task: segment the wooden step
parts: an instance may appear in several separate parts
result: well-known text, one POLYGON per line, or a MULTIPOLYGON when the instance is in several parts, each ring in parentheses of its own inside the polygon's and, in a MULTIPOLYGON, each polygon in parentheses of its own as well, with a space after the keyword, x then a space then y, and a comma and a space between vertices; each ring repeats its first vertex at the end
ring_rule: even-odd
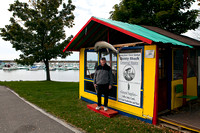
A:
POLYGON ((111 118, 118 114, 118 111, 113 110, 111 109, 106 110, 108 111, 104 111, 104 107, 103 109, 102 105, 100 110, 96 110, 97 104, 90 104, 86 106, 88 107, 88 108, 92 110, 105 116, 111 118))

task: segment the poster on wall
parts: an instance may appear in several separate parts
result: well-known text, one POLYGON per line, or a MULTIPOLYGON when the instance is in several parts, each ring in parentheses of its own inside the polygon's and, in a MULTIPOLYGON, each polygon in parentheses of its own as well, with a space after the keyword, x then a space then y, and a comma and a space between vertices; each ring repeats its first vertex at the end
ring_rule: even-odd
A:
POLYGON ((136 52, 132 53, 119 53, 118 70, 118 101, 139 107, 140 107, 141 103, 140 104, 141 94, 141 52, 136 52))

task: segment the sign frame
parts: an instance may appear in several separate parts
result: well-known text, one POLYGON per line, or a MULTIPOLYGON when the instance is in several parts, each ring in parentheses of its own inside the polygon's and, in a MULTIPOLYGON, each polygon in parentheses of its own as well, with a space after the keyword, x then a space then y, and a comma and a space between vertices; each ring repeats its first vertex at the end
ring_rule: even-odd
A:
POLYGON ((119 58, 120 58, 118 53, 117 62, 117 86, 118 84, 117 89, 117 101, 125 104, 133 106, 139 108, 143 108, 143 93, 144 89, 143 85, 144 77, 144 46, 138 46, 134 47, 125 47, 120 50, 123 51, 123 52, 127 50, 127 51, 131 50, 135 51, 133 50, 138 50, 136 51, 140 50, 141 52, 141 81, 140 96, 140 106, 138 106, 126 103, 118 100, 118 95, 119 87, 118 89, 119 85, 119 58))

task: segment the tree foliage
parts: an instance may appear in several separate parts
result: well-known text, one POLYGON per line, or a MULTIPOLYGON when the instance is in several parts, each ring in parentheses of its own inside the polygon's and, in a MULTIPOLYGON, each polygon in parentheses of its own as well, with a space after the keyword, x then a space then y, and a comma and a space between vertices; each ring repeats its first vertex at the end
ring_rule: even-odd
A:
POLYGON ((199 27, 200 22, 196 20, 196 19, 198 15, 198 10, 189 10, 191 6, 195 0, 123 0, 118 4, 117 4, 113 7, 114 9, 115 10, 110 12, 111 16, 110 17, 111 19, 134 24, 142 25, 146 25, 158 27, 169 31, 174 33, 179 34, 187 32, 187 30, 193 30, 199 27))
POLYGON ((71 0, 68 0, 68 3, 66 4, 61 0, 32 0, 27 3, 22 3, 17 0, 12 4, 10 6, 9 11, 12 12, 12 16, 10 19, 11 24, 7 25, 3 28, 1 30, 0 34, 5 41, 10 41, 13 46, 16 50, 20 50, 22 53, 19 59, 15 59, 18 63, 30 65, 35 62, 39 62, 41 61, 45 63, 46 68, 47 80, 50 80, 49 67, 49 62, 51 59, 59 57, 64 58, 71 53, 69 52, 62 53, 62 51, 66 45, 71 40, 72 36, 66 37, 64 27, 72 28, 74 24, 73 22, 75 17, 73 13, 75 6, 73 5, 71 0))

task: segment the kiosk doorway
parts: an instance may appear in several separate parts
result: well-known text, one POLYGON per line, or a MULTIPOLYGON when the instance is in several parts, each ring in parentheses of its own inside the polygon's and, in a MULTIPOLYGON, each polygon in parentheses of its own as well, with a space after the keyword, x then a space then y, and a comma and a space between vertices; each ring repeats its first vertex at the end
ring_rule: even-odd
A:
POLYGON ((159 73, 158 90, 158 112, 160 113, 168 111, 168 110, 170 106, 170 100, 169 100, 171 96, 171 71, 171 56, 170 51, 172 50, 165 48, 159 48, 159 73))

